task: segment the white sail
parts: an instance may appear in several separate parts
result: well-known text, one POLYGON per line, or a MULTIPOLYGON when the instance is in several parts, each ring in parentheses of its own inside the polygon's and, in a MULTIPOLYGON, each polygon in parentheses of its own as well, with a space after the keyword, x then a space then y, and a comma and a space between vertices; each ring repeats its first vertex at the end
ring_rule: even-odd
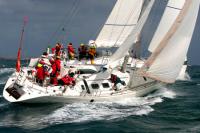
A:
POLYGON ((160 44, 156 49, 151 56, 147 61, 146 65, 149 67, 144 75, 164 82, 171 83, 175 82, 176 78, 178 75, 181 69, 185 59, 195 26, 198 14, 200 0, 186 0, 186 1, 182 10, 177 18, 177 19, 169 31, 164 40, 162 40, 160 44))
POLYGON ((110 60, 108 64, 109 67, 111 64, 114 65, 113 63, 118 60, 124 57, 132 46, 133 46, 133 44, 140 33, 148 17, 152 7, 155 1, 156 0, 151 0, 145 10, 143 14, 138 22, 136 26, 132 31, 125 41, 124 42, 117 50, 110 58, 110 60))
POLYGON ((121 45, 130 33, 137 23, 140 15, 143 3, 143 0, 117 0, 117 1, 111 13, 103 27, 96 40, 97 47, 117 47, 121 45))
POLYGON ((173 24, 177 17, 183 7, 185 0, 169 0, 165 10, 162 18, 155 33, 153 38, 152 39, 148 49, 152 53, 159 44, 164 37, 166 35, 170 28, 173 24))

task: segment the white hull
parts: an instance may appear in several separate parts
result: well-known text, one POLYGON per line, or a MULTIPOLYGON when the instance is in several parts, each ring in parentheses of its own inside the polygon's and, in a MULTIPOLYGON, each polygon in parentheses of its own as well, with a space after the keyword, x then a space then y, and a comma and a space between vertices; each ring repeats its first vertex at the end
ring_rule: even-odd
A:
MULTIPOLYGON (((4 89, 3 94, 4 98, 10 102, 17 103, 69 103, 86 102, 107 101, 115 101, 120 99, 124 99, 126 97, 138 97, 146 95, 153 91, 157 90, 161 84, 158 82, 151 80, 143 81, 145 82, 136 83, 132 89, 125 87, 123 89, 119 90, 114 90, 111 88, 112 84, 108 80, 104 79, 98 83, 100 84, 103 82, 108 83, 110 87, 108 88, 102 88, 102 86, 101 85, 99 89, 93 89, 89 86, 94 82, 96 81, 84 80, 88 83, 89 89, 89 93, 87 89, 82 89, 83 81, 78 82, 74 87, 65 86, 54 86, 42 87, 35 83, 30 82, 28 79, 25 80, 22 87, 21 87, 14 85, 14 91, 17 91, 20 96, 15 97, 13 94, 7 91, 7 88, 11 87, 12 88, 17 79, 16 80, 17 75, 13 75, 8 81, 4 89)), ((97 81, 99 80, 101 79, 97 79, 97 81)), ((144 78, 139 79, 140 80, 144 78)), ((129 79, 124 79, 127 80, 129 79)))

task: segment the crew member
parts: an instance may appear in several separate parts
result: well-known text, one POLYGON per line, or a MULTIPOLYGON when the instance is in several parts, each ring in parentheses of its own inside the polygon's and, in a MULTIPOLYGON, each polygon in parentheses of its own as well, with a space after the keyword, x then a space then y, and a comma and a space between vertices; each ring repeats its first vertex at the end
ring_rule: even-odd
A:
POLYGON ((73 85, 74 87, 75 83, 75 79, 72 77, 68 75, 65 75, 65 76, 61 78, 58 82, 60 85, 73 85))
POLYGON ((84 59, 82 58, 86 58, 87 52, 87 48, 83 43, 79 45, 81 46, 78 48, 79 56, 79 60, 84 59))
POLYGON ((51 75, 51 81, 50 81, 53 85, 57 85, 58 82, 57 81, 58 76, 60 75, 61 65, 60 56, 56 56, 56 58, 54 61, 52 58, 51 62, 52 66, 52 71, 50 77, 51 75))
POLYGON ((90 57, 91 64, 95 64, 94 61, 94 59, 96 55, 96 50, 95 46, 90 46, 88 53, 89 59, 90 57))
POLYGON ((125 86, 125 82, 123 81, 118 77, 116 76, 118 75, 112 74, 111 73, 111 78, 110 79, 113 84, 114 82, 113 89, 116 90, 120 90, 125 86))
POLYGON ((38 63, 43 64, 41 65, 46 65, 51 66, 51 64, 48 58, 48 53, 47 52, 43 52, 43 53, 41 57, 38 61, 38 63))
POLYGON ((46 77, 49 76, 49 73, 45 66, 46 65, 43 65, 39 63, 38 64, 36 67, 36 82, 40 84, 41 85, 43 85, 43 83, 46 77))
POLYGON ((72 43, 69 43, 67 48, 68 50, 68 56, 70 60, 73 60, 75 56, 75 53, 72 43))
POLYGON ((57 43, 55 48, 55 52, 56 56, 61 56, 61 52, 62 46, 60 43, 57 43))

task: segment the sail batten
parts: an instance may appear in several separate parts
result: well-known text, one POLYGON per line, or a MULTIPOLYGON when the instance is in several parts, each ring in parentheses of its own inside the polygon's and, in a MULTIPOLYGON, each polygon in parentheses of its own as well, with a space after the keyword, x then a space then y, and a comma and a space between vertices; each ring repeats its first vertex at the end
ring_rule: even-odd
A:
POLYGON ((174 23, 158 47, 154 50, 152 54, 145 64, 147 68, 147 70, 142 70, 144 75, 144 76, 152 78, 164 82, 171 83, 175 82, 176 78, 178 75, 181 69, 188 51, 189 46, 195 26, 198 14, 200 0, 186 0, 183 7, 181 11, 177 17, 174 23))
POLYGON ((137 23, 142 9, 142 7, 144 0, 118 0, 115 5, 112 11, 103 27, 98 36, 96 40, 97 47, 117 47, 121 45, 123 43, 137 23))

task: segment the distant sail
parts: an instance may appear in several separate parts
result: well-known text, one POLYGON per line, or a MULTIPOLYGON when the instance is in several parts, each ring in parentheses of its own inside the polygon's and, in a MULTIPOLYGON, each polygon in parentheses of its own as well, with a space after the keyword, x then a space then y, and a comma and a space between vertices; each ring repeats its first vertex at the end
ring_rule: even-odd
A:
POLYGON ((145 64, 147 67, 147 69, 144 75, 151 78, 162 81, 163 82, 171 83, 175 82, 176 79, 181 69, 185 59, 193 33, 195 26, 198 14, 199 8, 200 0, 186 0, 182 10, 181 11, 176 19, 175 23, 172 26, 164 38, 160 43, 159 45, 154 51, 150 57, 145 64))
POLYGON ((173 24, 180 12, 183 7, 183 6, 185 2, 185 0, 169 0, 164 13, 160 22, 156 31, 154 35, 154 37, 153 37, 148 49, 151 52, 153 52, 156 48, 167 33, 173 24))
POLYGON ((137 23, 141 13, 142 7, 144 0, 117 0, 117 1, 111 13, 103 27, 96 40, 97 47, 117 47, 121 45, 123 43, 130 33, 135 27, 137 23))

